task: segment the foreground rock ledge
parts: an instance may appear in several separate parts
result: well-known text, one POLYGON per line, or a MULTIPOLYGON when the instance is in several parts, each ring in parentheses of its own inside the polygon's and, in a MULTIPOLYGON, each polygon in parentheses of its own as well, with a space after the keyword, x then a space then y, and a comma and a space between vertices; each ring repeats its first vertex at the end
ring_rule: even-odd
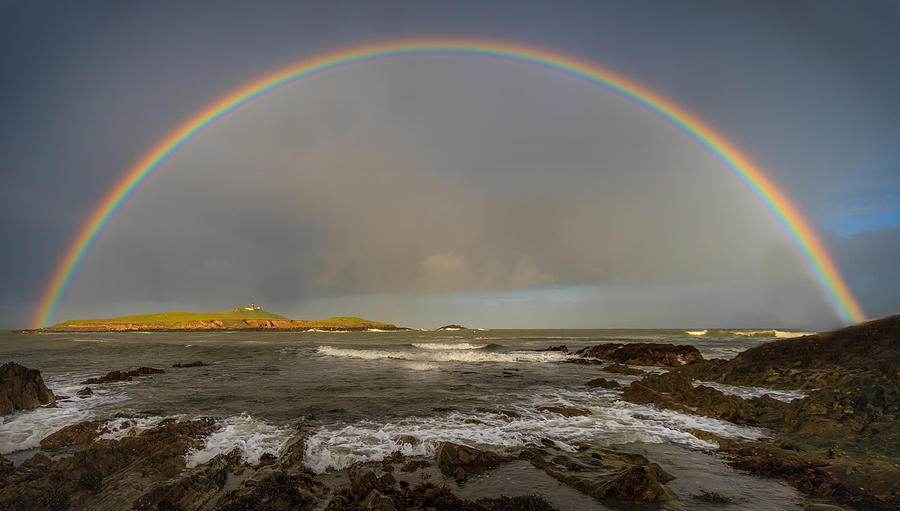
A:
POLYGON ((693 432, 696 436, 717 442, 733 466, 759 474, 786 478, 808 495, 867 510, 900 510, 900 318, 899 314, 832 332, 770 342, 745 351, 728 361, 710 360, 674 368, 668 374, 650 375, 629 384, 622 397, 633 402, 654 404, 659 407, 723 419, 736 423, 768 427, 776 433, 769 442, 734 442, 703 432, 693 432), (806 390, 806 397, 785 403, 767 396, 745 399, 699 384, 698 380, 745 386, 806 390))
POLYGON ((56 400, 54 394, 44 384, 40 371, 23 366, 12 362, 0 366, 0 415, 10 414, 17 410, 33 410, 42 405, 56 406, 56 400))

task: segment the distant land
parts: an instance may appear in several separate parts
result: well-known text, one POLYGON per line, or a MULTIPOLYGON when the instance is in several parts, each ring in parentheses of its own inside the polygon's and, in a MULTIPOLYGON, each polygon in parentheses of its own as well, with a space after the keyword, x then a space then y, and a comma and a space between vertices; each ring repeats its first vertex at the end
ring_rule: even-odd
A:
POLYGON ((256 330, 273 331, 308 331, 312 330, 337 331, 407 330, 393 324, 373 321, 351 316, 330 318, 322 320, 294 320, 257 308, 246 308, 241 307, 219 312, 169 312, 123 316, 114 318, 70 320, 44 328, 22 330, 22 332, 68 332, 153 331, 157 332, 176 331, 256 330))

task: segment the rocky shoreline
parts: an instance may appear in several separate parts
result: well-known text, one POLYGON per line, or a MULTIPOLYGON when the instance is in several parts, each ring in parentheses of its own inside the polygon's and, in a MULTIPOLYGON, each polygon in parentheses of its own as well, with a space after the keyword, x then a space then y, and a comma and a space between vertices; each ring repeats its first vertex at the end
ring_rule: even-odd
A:
MULTIPOLYGON (((281 451, 264 454, 256 464, 248 463, 236 449, 188 469, 185 456, 221 427, 213 417, 188 420, 165 419, 144 430, 122 433, 135 418, 122 417, 117 421, 90 420, 67 426, 40 440, 41 451, 17 466, 0 456, 0 510, 63 509, 235 510, 239 509, 394 510, 418 509, 511 510, 549 510, 555 507, 539 494, 466 499, 455 496, 453 486, 509 463, 527 463, 561 483, 612 507, 640 505, 642 509, 683 509, 687 503, 667 486, 674 477, 662 466, 643 455, 622 450, 582 446, 575 452, 562 449, 550 438, 512 453, 496 453, 457 443, 437 443, 432 456, 406 457, 399 450, 381 461, 356 464, 338 473, 314 474, 304 464, 306 433, 300 429, 281 451)), ((587 388, 621 393, 622 400, 763 428, 773 435, 765 441, 740 441, 697 430, 686 431, 718 446, 717 455, 737 470, 786 480, 808 496, 807 509, 835 509, 834 504, 860 510, 900 509, 900 315, 828 333, 774 341, 745 351, 730 360, 705 360, 693 346, 649 343, 603 343, 574 352, 567 361, 601 365, 604 371, 631 375, 627 385, 600 377, 584 383, 587 388), (730 388, 753 388, 758 395, 743 397, 730 392, 730 388), (803 391, 790 400, 774 391, 803 391)), ((0 414, 55 405, 57 399, 36 371, 10 362, 0 368, 0 414)), ((103 385, 166 372, 149 366, 89 378, 81 384, 103 385)), ((541 407, 542 411, 575 421, 590 415, 590 411, 568 406, 541 407)), ((712 492, 692 497, 711 504, 728 504, 728 499, 712 492)), ((173 371, 188 370, 205 365, 200 360, 172 364, 173 371)), ((510 421, 521 420, 516 411, 490 410, 510 421)), ((405 434, 395 443, 414 445, 422 440, 405 434)), ((566 346, 552 346, 546 350, 568 353, 566 346)), ((90 385, 79 392, 91 393, 90 385)))

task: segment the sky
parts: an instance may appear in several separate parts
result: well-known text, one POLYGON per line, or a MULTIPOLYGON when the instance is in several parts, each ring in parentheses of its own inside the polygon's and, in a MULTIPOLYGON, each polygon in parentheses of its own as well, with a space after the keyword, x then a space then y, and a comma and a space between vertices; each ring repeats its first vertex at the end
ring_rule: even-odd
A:
MULTIPOLYGON (((455 323, 484 328, 769 327, 824 330, 842 323, 796 245, 770 212, 724 165, 677 128, 623 97, 570 76, 524 64, 456 55, 407 57, 357 64, 309 78, 256 101, 205 131, 162 165, 119 211, 83 261, 53 320, 175 310, 222 310, 255 301, 268 310, 303 319, 353 315, 419 328, 455 323)), ((897 2, 717 2, 713 1, 529 2, 56 2, 0 0, 0 237, 0 328, 27 328, 55 266, 96 205, 130 166, 176 126, 226 93, 284 66, 350 46, 413 37, 474 37, 528 45, 571 55, 624 75, 666 96, 708 123, 762 167, 814 226, 868 318, 900 312, 900 16, 897 2)))

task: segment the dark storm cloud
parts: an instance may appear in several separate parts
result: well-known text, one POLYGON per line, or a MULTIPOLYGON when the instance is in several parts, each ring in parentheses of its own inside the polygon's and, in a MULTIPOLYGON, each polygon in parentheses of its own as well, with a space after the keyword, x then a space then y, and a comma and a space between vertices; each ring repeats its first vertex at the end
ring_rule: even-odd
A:
MULTIPOLYGON (((356 311, 423 327, 447 317, 493 324, 534 326, 542 306, 549 324, 564 326, 678 324, 833 326, 836 318, 790 242, 748 192, 703 152, 645 112, 562 78, 527 69, 454 60, 441 66, 410 62, 395 68, 355 69, 270 97, 220 124, 171 161, 129 203, 89 255, 62 310, 65 316, 230 306, 248 296, 302 316, 356 311)), ((846 3, 625 2, 578 5, 371 3, 59 3, 10 2, 0 5, 0 162, 3 174, 0 207, 4 243, 0 325, 23 326, 59 256, 97 201, 134 160, 167 131, 211 100, 260 74, 327 49, 400 35, 457 34, 516 40, 569 52, 622 71, 674 98, 720 129, 765 167, 816 223, 831 221, 860 204, 877 204, 900 194, 894 136, 900 116, 900 71, 893 65, 900 43, 897 4, 872 2, 851 10, 846 3)), ((896 285, 880 286, 877 274, 896 275, 897 263, 883 255, 897 236, 895 230, 827 241, 867 311, 892 311, 899 307, 896 285)))

